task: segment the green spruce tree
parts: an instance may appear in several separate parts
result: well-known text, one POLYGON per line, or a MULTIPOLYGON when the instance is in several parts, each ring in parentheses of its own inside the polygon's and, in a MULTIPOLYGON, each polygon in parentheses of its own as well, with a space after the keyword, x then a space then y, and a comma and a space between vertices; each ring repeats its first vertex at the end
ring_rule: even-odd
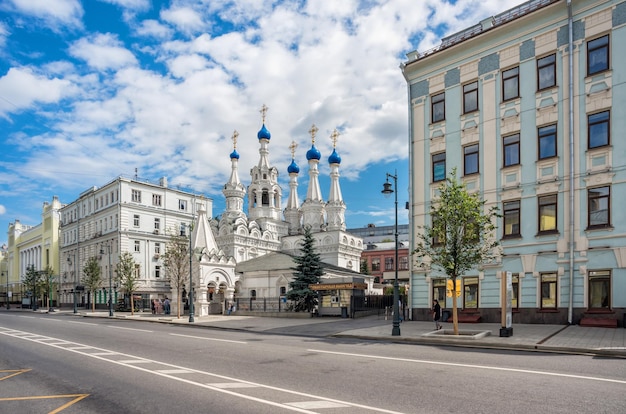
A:
POLYGON ((310 285, 319 283, 321 277, 324 273, 320 256, 315 252, 313 239, 310 226, 304 228, 304 235, 303 244, 301 249, 302 255, 294 257, 294 261, 297 265, 293 269, 294 281, 290 282, 290 289, 287 293, 287 298, 294 302, 294 309, 297 313, 301 311, 308 312, 313 311, 318 303, 317 292, 309 288, 310 285))

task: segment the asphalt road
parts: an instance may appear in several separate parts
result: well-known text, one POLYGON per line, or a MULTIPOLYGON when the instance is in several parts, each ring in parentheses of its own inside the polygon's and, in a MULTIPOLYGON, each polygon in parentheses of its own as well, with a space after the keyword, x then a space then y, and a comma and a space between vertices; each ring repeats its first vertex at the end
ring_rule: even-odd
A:
POLYGON ((479 350, 330 338, 303 337, 205 329, 110 319, 71 318, 44 314, 1 314, 0 322, 0 412, 7 413, 280 413, 294 412, 315 413, 530 413, 626 413, 626 360, 585 356, 479 350))

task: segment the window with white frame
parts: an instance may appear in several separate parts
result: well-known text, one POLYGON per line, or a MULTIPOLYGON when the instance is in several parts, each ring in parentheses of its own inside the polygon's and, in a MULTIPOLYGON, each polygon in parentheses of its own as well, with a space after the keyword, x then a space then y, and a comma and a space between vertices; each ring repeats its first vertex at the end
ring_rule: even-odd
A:
POLYGON ((133 202, 137 202, 140 203, 141 201, 141 191, 139 190, 132 190, 131 193, 131 199, 133 202))
POLYGON ((137 214, 136 213, 133 217, 133 223, 134 227, 139 227, 140 225, 140 216, 137 214))
POLYGON ((140 252, 140 241, 136 240, 135 242, 134 240, 134 251, 136 252, 140 252))
POLYGON ((556 309, 558 305, 557 300, 557 273, 542 273, 540 277, 541 279, 540 283, 541 293, 541 309, 556 309))
POLYGON ((187 201, 185 200, 179 200, 179 210, 184 211, 188 210, 187 209, 187 201))

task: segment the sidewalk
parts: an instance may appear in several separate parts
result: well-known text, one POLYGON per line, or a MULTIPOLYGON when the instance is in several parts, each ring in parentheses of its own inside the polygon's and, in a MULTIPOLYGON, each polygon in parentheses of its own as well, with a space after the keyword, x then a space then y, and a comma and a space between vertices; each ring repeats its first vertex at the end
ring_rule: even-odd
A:
MULTIPOLYGON (((273 334, 321 337, 354 338, 389 342, 499 349, 599 355, 626 358, 626 328, 616 328, 581 327, 577 325, 569 325, 519 324, 513 325, 513 335, 509 337, 499 337, 500 324, 487 323, 459 324, 459 330, 465 335, 453 336, 451 323, 443 323, 444 329, 435 332, 433 321, 405 321, 400 324, 401 336, 392 336, 392 321, 380 316, 374 316, 352 319, 329 317, 307 318, 288 318, 228 315, 213 315, 194 318, 194 322, 190 323, 187 314, 179 319, 174 315, 154 315, 148 312, 137 312, 133 315, 127 312, 115 312, 114 319, 129 319, 147 322, 189 325, 199 328, 235 330, 273 334)), ((109 318, 108 311, 86 311, 82 309, 76 314, 69 310, 57 311, 53 313, 73 316, 109 318)), ((32 312, 28 309, 15 311, 32 312)), ((0 309, 0 312, 13 312, 4 310, 0 309)))

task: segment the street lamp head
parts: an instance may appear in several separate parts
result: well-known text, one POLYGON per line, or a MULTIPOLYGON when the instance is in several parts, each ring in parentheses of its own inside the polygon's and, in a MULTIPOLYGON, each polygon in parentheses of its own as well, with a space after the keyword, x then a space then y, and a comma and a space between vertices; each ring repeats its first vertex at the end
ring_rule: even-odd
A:
POLYGON ((387 180, 383 185, 384 189, 380 192, 386 196, 387 197, 392 196, 390 195, 394 193, 394 191, 392 188, 392 184, 387 180))

